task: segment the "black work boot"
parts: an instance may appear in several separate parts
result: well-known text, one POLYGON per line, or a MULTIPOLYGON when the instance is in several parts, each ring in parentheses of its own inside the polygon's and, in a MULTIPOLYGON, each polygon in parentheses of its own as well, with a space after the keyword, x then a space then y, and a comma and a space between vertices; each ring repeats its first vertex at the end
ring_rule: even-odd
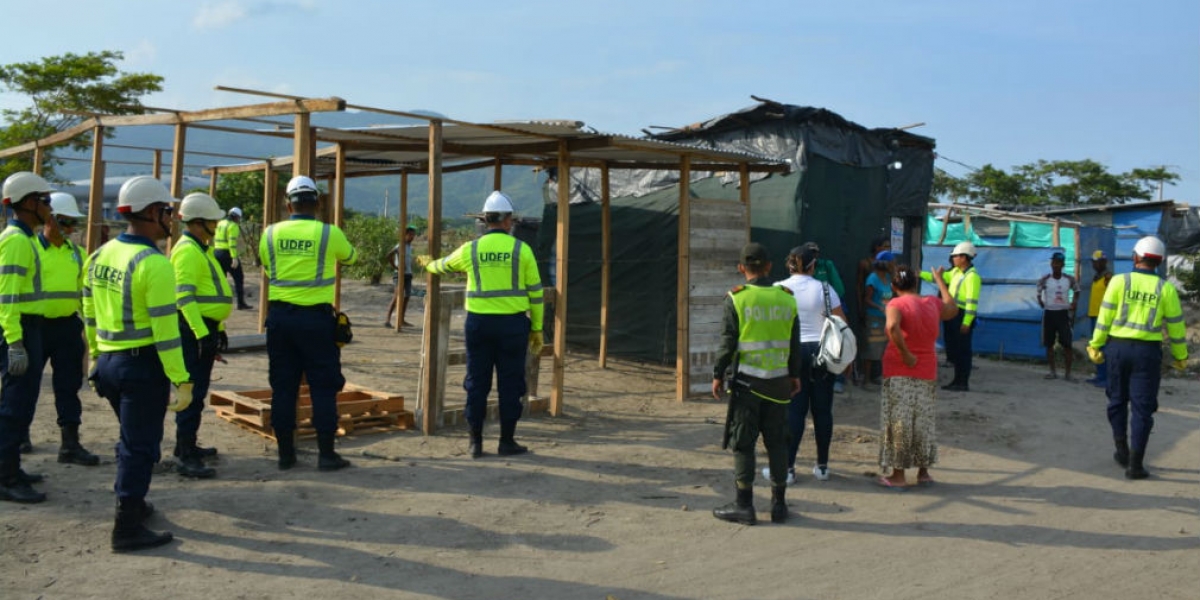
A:
POLYGON ((57 459, 59 463, 77 464, 83 466, 97 466, 100 462, 100 458, 86 450, 79 442, 78 423, 61 426, 61 444, 57 459))
POLYGON ((195 435, 187 434, 178 434, 174 453, 179 461, 176 467, 177 472, 184 477, 199 479, 205 479, 215 477, 216 470, 205 465, 195 446, 195 435))
POLYGON ((318 464, 319 471, 332 471, 348 467, 352 464, 334 451, 334 444, 335 432, 329 432, 327 433, 318 433, 318 447, 319 451, 318 464))
POLYGON ((43 474, 39 473, 29 473, 18 467, 17 474, 18 480, 24 483, 29 484, 42 483, 45 478, 43 474))
POLYGON ((753 488, 738 488, 735 502, 724 505, 713 510, 714 517, 723 520, 748 525, 754 525, 757 523, 756 514, 752 500, 753 488))
POLYGON ((19 445, 19 453, 23 454, 27 454, 32 452, 33 448, 30 436, 27 430, 23 435, 19 445))
POLYGON ((470 432, 470 440, 468 452, 472 459, 477 459, 483 457, 482 436, 482 428, 472 428, 470 432))
POLYGON ((772 523, 782 523, 786 521, 788 517, 788 510, 785 498, 787 486, 778 486, 772 485, 772 492, 771 519, 772 523))
POLYGON ((1113 455, 1114 460, 1121 466, 1128 468, 1130 464, 1130 450, 1126 438, 1116 438, 1114 441, 1116 450, 1113 455))
POLYGON ((510 456, 523 454, 527 452, 528 448, 515 442, 514 436, 516 423, 501 423, 501 433, 497 450, 497 454, 501 456, 510 456))
MULTIPOLYGON (((194 445, 193 448, 196 454, 202 459, 213 458, 219 455, 217 448, 213 447, 203 447, 198 445, 194 445)), ((181 448, 177 445, 174 452, 174 456, 177 458, 181 458, 181 448)))
POLYGON ((278 466, 279 470, 288 470, 295 466, 297 460, 295 446, 295 434, 294 430, 286 431, 280 431, 276 430, 278 449, 278 466))
POLYGON ((33 489, 28 481, 23 478, 21 469, 15 461, 0 459, 0 501, 6 501, 29 504, 42 502, 46 500, 46 495, 33 489))
POLYGON ((1150 474, 1145 468, 1143 463, 1144 459, 1144 450, 1131 450, 1129 458, 1129 463, 1126 469, 1125 475, 1127 479, 1135 480, 1148 478, 1150 474))
POLYGON ((146 504, 143 500, 127 499, 120 499, 118 505, 111 540, 112 551, 118 553, 156 547, 169 543, 173 538, 173 534, 169 532, 158 533, 150 530, 144 526, 143 522, 148 515, 146 511, 146 504))

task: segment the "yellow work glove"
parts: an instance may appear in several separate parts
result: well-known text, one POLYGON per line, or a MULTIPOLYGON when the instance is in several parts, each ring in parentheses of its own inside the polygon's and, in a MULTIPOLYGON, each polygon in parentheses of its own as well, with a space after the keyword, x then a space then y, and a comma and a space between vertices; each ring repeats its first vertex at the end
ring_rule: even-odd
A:
POLYGON ((1105 359, 1104 353, 1101 349, 1088 345, 1087 350, 1088 356, 1092 363, 1096 364, 1100 364, 1104 363, 1105 359))
POLYGON ((1186 359, 1178 359, 1172 362, 1172 367, 1180 372, 1185 371, 1187 366, 1186 359))
POLYGON ((183 382, 175 385, 175 401, 168 404, 167 409, 172 412, 180 412, 186 409, 192 403, 193 397, 193 382, 183 382))
POLYGON ((536 357, 540 357, 542 351, 544 347, 543 331, 531 331, 529 335, 529 352, 536 357))

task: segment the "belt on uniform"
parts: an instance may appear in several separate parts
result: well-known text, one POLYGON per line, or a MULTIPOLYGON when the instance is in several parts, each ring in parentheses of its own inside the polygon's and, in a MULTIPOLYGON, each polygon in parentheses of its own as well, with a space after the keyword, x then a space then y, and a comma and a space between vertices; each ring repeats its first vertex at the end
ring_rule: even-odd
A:
POLYGON ((1106 344, 1119 343, 1125 343, 1138 345, 1159 346, 1162 344, 1162 340, 1146 340, 1127 338, 1120 338, 1111 336, 1107 339, 1106 344))
POLYGON ((134 348, 112 351, 101 351, 102 355, 106 354, 108 355, 137 357, 143 354, 149 355, 152 353, 158 353, 156 348, 153 344, 134 348))
POLYGON ((323 312, 330 315, 333 311, 332 304, 300 305, 283 301, 273 300, 268 302, 270 309, 276 309, 300 311, 304 311, 323 312))
POLYGON ((43 317, 43 321, 54 322, 58 322, 75 320, 79 319, 76 314, 69 315, 60 317, 43 317))

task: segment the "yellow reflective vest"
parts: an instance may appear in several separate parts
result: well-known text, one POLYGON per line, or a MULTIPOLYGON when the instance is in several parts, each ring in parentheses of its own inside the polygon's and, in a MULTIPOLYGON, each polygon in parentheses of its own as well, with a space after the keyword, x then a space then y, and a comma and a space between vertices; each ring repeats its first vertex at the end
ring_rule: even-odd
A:
POLYGON ((1152 271, 1137 269, 1133 272, 1113 277, 1106 290, 1090 345, 1101 349, 1109 338, 1162 342, 1162 325, 1166 324, 1172 357, 1177 360, 1187 360, 1186 328, 1178 293, 1174 285, 1152 271))
POLYGON ((183 361, 176 306, 174 273, 170 260, 147 238, 124 233, 100 248, 85 261, 85 273, 82 292, 84 323, 89 346, 95 352, 111 352, 155 346, 166 375, 172 383, 179 384, 191 380, 183 361))
POLYGON ((489 231, 476 240, 464 244, 447 256, 431 262, 425 267, 428 272, 439 274, 453 271, 467 273, 465 308, 468 312, 479 314, 508 314, 531 313, 531 331, 542 331, 544 317, 543 290, 534 254, 528 245, 499 229, 489 231))
POLYGON ((43 291, 40 313, 49 318, 59 318, 74 315, 80 310, 81 303, 82 267, 83 263, 82 254, 78 246, 66 238, 61 245, 55 246, 43 235, 38 235, 38 243, 43 271, 42 283, 43 291))
MULTIPOLYGON (((729 293, 738 314, 738 342, 737 371, 755 377, 767 379, 789 376, 789 359, 791 347, 791 336, 797 308, 796 301, 788 289, 778 286, 765 286, 745 285, 736 287, 729 293)), ((787 403, 790 399, 768 399, 773 401, 787 403)))
MULTIPOLYGON (((981 278, 973 265, 964 271, 957 267, 943 272, 943 279, 947 283, 950 293, 963 315, 962 325, 967 326, 971 325, 976 318, 981 288, 981 278)), ((933 283, 933 275, 929 272, 921 272, 920 276, 923 280, 933 283)))
POLYGON ((337 264, 350 265, 357 261, 357 254, 341 229, 334 225, 324 223, 308 215, 293 215, 290 220, 276 223, 268 227, 260 240, 259 255, 266 272, 270 300, 305 306, 333 303, 337 264))
POLYGON ((218 224, 216 228, 213 243, 213 248, 219 250, 227 250, 233 259, 238 258, 238 250, 240 235, 240 224, 229 219, 222 219, 218 224))
POLYGON ((7 227, 0 235, 0 327, 8 345, 25 339, 20 320, 22 314, 40 314, 40 307, 42 291, 42 267, 36 239, 32 230, 20 221, 10 220, 7 227))
POLYGON ((185 231, 171 251, 170 259, 174 271, 177 308, 182 312, 189 327, 199 340, 211 333, 204 322, 205 318, 220 322, 220 330, 224 329, 224 322, 231 314, 233 298, 230 286, 211 249, 185 231))

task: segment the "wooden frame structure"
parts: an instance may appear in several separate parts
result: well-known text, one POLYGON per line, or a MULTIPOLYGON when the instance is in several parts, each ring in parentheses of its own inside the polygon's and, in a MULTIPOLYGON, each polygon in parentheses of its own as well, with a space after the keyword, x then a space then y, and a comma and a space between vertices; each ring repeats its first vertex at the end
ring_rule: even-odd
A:
MULTIPOLYGON (((265 171, 264 227, 278 217, 280 205, 274 194, 276 176, 288 172, 330 182, 332 214, 327 217, 341 225, 347 177, 399 176, 402 184, 399 239, 401 250, 407 209, 407 176, 425 174, 429 179, 429 246, 435 258, 441 249, 442 174, 491 167, 494 171, 494 188, 499 190, 501 169, 505 164, 557 169, 558 182, 570 182, 571 168, 599 168, 603 183, 604 284, 602 293, 600 365, 606 365, 609 255, 611 251, 608 176, 611 169, 654 169, 680 172, 680 204, 677 309, 677 400, 686 400, 690 373, 688 312, 690 227, 687 216, 692 172, 737 172, 741 177, 741 202, 748 210, 750 172, 788 172, 789 164, 763 156, 594 132, 577 121, 528 121, 484 124, 351 104, 339 98, 315 99, 218 86, 222 90, 281 99, 273 103, 190 112, 175 112, 130 116, 93 116, 74 128, 39 141, 0 151, 0 158, 31 151, 40 156, 41 150, 89 132, 100 133, 104 127, 131 125, 175 125, 176 135, 172 155, 173 193, 177 195, 185 151, 186 131, 189 127, 292 139, 293 155, 243 164, 212 166, 208 171, 213 189, 220 174, 265 171), (310 113, 351 109, 419 120, 425 124, 342 129, 312 126, 310 113), (271 129, 246 129, 203 123, 208 121, 233 119, 270 123, 271 129), (293 116, 291 131, 278 121, 263 121, 270 116, 293 116)), ((550 415, 561 415, 566 345, 571 186, 559 184, 557 197, 556 300, 550 415)), ((428 275, 419 406, 431 406, 431 391, 443 387, 438 370, 423 363, 445 352, 433 325, 441 303, 438 276, 428 275)), ((104 166, 102 135, 95 135, 88 233, 88 252, 96 247, 104 166)), ((435 431, 435 410, 423 410, 418 424, 426 434, 435 431)), ((268 300, 265 288, 260 303, 260 324, 264 320, 268 300)))

